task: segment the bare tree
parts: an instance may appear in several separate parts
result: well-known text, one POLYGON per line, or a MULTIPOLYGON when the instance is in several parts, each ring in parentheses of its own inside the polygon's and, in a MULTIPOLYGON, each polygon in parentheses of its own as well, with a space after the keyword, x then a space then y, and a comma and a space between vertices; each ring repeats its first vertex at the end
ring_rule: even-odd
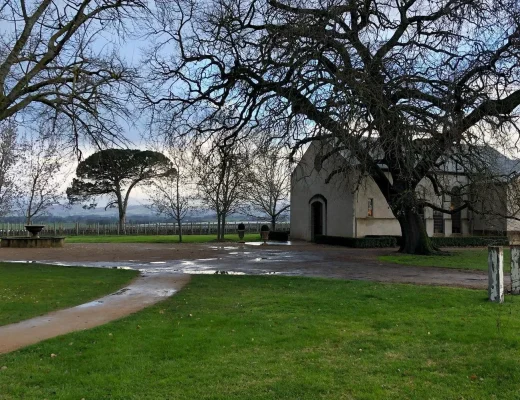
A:
POLYGON ((2 216, 9 212, 13 206, 13 202, 16 194, 15 178, 13 172, 13 168, 16 161, 16 143, 16 128, 14 123, 11 119, 2 123, 0 123, 0 215, 2 216))
POLYGON ((70 141, 77 148, 80 137, 87 137, 99 146, 109 142, 120 141, 122 137, 117 122, 122 117, 129 118, 124 87, 135 77, 135 72, 120 59, 107 41, 107 37, 124 33, 125 19, 130 17, 134 9, 142 7, 144 2, 137 0, 78 0, 0 0, 0 89, 0 121, 13 117, 24 121, 37 119, 41 123, 43 119, 67 121, 71 127, 70 141))
POLYGON ((176 170, 176 174, 170 174, 154 180, 151 184, 148 191, 149 207, 158 214, 172 219, 177 224, 179 232, 179 242, 182 242, 182 223, 189 211, 194 209, 192 202, 193 198, 190 194, 190 175, 186 166, 188 162, 181 151, 174 149, 170 149, 166 155, 171 160, 173 168, 176 170))
POLYGON ((45 214, 50 207, 59 203, 64 197, 63 189, 65 158, 62 149, 62 145, 55 136, 40 133, 37 138, 30 138, 21 143, 17 168, 17 178, 16 185, 18 190, 17 203, 17 207, 20 213, 24 215, 25 221, 28 225, 32 223, 34 218, 45 214))
POLYGON ((287 155, 283 155, 282 150, 278 147, 267 147, 263 146, 253 153, 249 166, 250 172, 250 179, 247 185, 246 194, 248 203, 241 211, 247 215, 255 218, 262 217, 268 217, 271 223, 271 228, 274 232, 277 221, 287 215, 290 207, 289 197, 290 191, 290 170, 287 155))
POLYGON ((248 153, 247 148, 237 141, 227 142, 215 139, 211 142, 207 142, 203 145, 197 146, 192 150, 194 159, 193 172, 197 189, 197 196, 205 207, 216 212, 217 216, 217 240, 224 240, 226 217, 237 211, 241 201, 245 200, 246 184, 249 178, 248 167, 248 153))
POLYGON ((223 128, 238 138, 246 125, 255 125, 291 145, 295 151, 313 141, 327 141, 328 150, 315 165, 339 153, 345 162, 329 174, 329 180, 334 176, 354 177, 353 186, 365 178, 373 181, 383 194, 400 225, 403 237, 402 252, 427 254, 434 251, 419 212, 425 205, 450 214, 472 206, 469 193, 464 194, 462 203, 454 209, 427 201, 418 194, 418 186, 426 181, 441 197, 443 188, 439 181, 450 169, 455 155, 464 154, 462 167, 470 179, 485 175, 487 182, 504 179, 478 153, 490 145, 509 150, 516 148, 519 136, 518 109, 520 102, 520 11, 515 0, 407 0, 391 2, 385 0, 309 2, 301 0, 175 0, 159 4, 153 23, 156 40, 154 56, 148 59, 149 75, 156 91, 148 96, 157 120, 170 125, 174 136, 188 131, 191 127, 204 125, 232 107, 236 108, 236 118, 223 128))

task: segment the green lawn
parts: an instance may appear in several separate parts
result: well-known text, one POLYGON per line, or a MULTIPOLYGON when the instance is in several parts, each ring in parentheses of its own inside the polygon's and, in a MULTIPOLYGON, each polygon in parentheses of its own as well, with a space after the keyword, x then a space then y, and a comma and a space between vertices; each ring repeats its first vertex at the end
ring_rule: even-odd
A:
MULTIPOLYGON (((117 235, 83 236, 70 236, 66 238, 66 243, 178 243, 178 235, 117 235)), ((183 235, 183 243, 204 243, 214 241, 216 240, 216 235, 183 235)), ((244 238, 245 241, 259 241, 261 236, 257 233, 252 234, 246 234, 244 238)), ((239 240, 237 234, 230 234, 225 236, 225 239, 236 242, 239 240)))
MULTIPOLYGON (((380 256, 379 259, 381 261, 400 264, 404 265, 438 267, 465 269, 474 269, 487 271, 488 267, 487 261, 488 253, 488 249, 476 248, 478 249, 458 250, 450 250, 446 255, 430 256, 419 256, 403 254, 395 254, 380 256)), ((504 248, 504 271, 510 271, 510 249, 504 248)))
POLYGON ((172 298, 124 319, 91 330, 69 334, 0 357, 0 386, 0 399, 227 399, 520 399, 520 340, 520 299, 508 296, 504 305, 487 302, 485 291, 290 277, 214 276, 194 276, 189 286, 172 298))
MULTIPOLYGON (((36 264, 0 263, 0 326, 36 316, 58 309, 80 304, 115 291, 127 283, 139 273, 135 271, 102 269, 96 268, 70 267, 36 264)), ((0 390, 0 400, 2 395, 0 390)))

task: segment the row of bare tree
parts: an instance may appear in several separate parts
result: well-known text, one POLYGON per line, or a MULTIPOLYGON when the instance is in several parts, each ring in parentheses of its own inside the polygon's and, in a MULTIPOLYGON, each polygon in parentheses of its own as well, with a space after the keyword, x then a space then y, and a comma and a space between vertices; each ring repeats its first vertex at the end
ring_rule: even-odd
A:
MULTIPOLYGON (((273 231, 278 220, 287 214, 289 207, 290 173, 287 155, 281 147, 249 146, 237 142, 224 145, 218 141, 181 149, 170 146, 165 153, 135 150, 99 151, 79 164, 76 172, 79 179, 74 179, 67 193, 70 203, 83 203, 85 208, 94 207, 97 203, 86 203, 102 196, 107 196, 107 208, 118 207, 120 228, 124 232, 126 212, 131 192, 136 187, 143 187, 146 194, 148 207, 158 214, 163 215, 174 221, 182 233, 182 223, 189 211, 202 210, 214 211, 217 215, 219 239, 223 239, 223 227, 228 216, 233 213, 240 213, 248 217, 270 221, 273 231)), ((73 164, 68 160, 58 136, 39 132, 36 137, 18 141, 14 123, 0 130, 1 143, 0 154, 0 216, 11 214, 23 215, 26 223, 30 224, 34 218, 44 216, 50 207, 62 203, 64 187, 73 164)))
POLYGON ((180 231, 182 222, 188 212, 197 208, 201 208, 214 211, 217 217, 217 225, 218 239, 224 239, 224 229, 226 218, 231 214, 238 213, 248 217, 270 221, 272 230, 275 230, 277 221, 287 216, 289 210, 290 170, 287 156, 280 147, 256 147, 237 142, 225 145, 215 140, 215 142, 207 142, 200 146, 194 146, 188 150, 170 149, 167 153, 177 173, 152 181, 149 200, 151 209, 172 219, 177 223, 180 231))

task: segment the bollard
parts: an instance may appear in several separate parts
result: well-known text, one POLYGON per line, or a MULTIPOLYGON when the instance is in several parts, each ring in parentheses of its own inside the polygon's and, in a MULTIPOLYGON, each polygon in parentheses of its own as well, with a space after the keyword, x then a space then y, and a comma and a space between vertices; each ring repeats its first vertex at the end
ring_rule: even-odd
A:
POLYGON ((494 302, 503 303, 504 299, 503 269, 503 248, 498 246, 488 246, 488 292, 489 300, 494 302))
POLYGON ((520 246, 516 245, 511 245, 510 250, 511 248, 511 293, 516 295, 520 294, 520 246))

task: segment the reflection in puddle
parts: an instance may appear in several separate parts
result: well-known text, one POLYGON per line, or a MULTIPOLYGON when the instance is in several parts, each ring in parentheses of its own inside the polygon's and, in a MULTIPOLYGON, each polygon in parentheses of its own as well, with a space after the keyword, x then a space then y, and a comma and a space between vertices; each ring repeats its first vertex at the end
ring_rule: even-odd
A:
POLYGON ((161 261, 152 261, 154 262, 150 262, 150 264, 164 264, 167 262, 161 261))
POLYGON ((128 288, 123 288, 118 291, 112 294, 113 295, 121 295, 130 290, 132 289, 128 288))
POLYGON ((78 308, 87 308, 92 307, 101 306, 104 302, 100 300, 95 300, 97 301, 94 301, 77 306, 75 307, 78 308))
POLYGON ((244 272, 234 271, 221 270, 207 269, 183 269, 182 271, 183 273, 192 274, 203 274, 220 275, 218 274, 225 275, 245 275, 245 273, 244 272))
MULTIPOLYGON (((267 245, 278 246, 288 246, 293 244, 289 241, 285 242, 279 242, 269 241, 268 240, 267 245)), ((265 244, 262 242, 247 242, 244 244, 248 245, 255 246, 262 246, 265 244)))

